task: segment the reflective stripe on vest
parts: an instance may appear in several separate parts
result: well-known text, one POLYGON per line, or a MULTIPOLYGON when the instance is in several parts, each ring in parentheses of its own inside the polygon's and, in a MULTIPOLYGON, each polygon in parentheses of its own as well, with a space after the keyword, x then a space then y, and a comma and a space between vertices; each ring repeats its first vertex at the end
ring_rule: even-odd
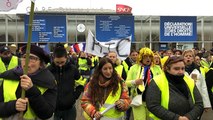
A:
POLYGON ((123 68, 123 66, 121 65, 119 65, 115 67, 115 69, 118 75, 119 74, 121 76, 122 76, 123 68))
MULTIPOLYGON (((104 104, 100 109, 100 113, 101 112, 105 110, 107 106, 114 104, 118 99, 119 101, 119 99, 121 95, 121 90, 122 92, 121 88, 122 89, 120 84, 119 83, 119 87, 117 91, 113 97, 112 92, 110 93, 106 100, 104 104)), ((121 112, 115 109, 115 108, 116 107, 112 108, 104 114, 103 115, 103 119, 105 119, 105 117, 110 119, 111 120, 111 119, 116 120, 120 120, 120 118, 124 116, 124 112, 121 112)))
MULTIPOLYGON (((3 84, 3 88, 4 102, 7 102, 12 100, 16 100, 17 98, 16 99, 16 94, 15 94, 19 84, 19 81, 15 80, 4 80, 3 84)), ((30 106, 28 102, 27 109, 27 110, 24 115, 24 119, 35 119, 36 117, 36 116, 34 112, 30 106)), ((40 90, 41 94, 45 94, 43 93, 48 89, 46 88, 45 88, 37 86, 38 89, 40 90)))
MULTIPOLYGON (((164 72, 163 74, 162 72, 162 74, 156 77, 154 77, 154 80, 159 89, 160 89, 161 93, 161 106, 165 108, 166 109, 168 109, 169 101, 169 84, 167 79, 164 72)), ((195 103, 193 91, 195 85, 194 80, 193 80, 188 76, 185 75, 184 77, 184 81, 185 81, 190 91, 191 96, 193 101, 193 103, 195 103)), ((150 118, 154 119, 155 120, 161 120, 155 116, 155 115, 150 112, 149 114, 150 118)))

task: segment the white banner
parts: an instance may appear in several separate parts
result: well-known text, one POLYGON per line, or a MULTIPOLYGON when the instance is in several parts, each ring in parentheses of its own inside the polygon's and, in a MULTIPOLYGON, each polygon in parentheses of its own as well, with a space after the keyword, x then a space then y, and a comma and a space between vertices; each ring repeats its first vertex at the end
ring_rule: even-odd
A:
POLYGON ((88 36, 86 42, 86 51, 87 53, 91 53, 91 54, 99 56, 99 57, 103 57, 105 55, 110 51, 115 51, 120 59, 123 60, 130 54, 131 40, 131 36, 130 36, 126 38, 114 40, 111 40, 107 42, 99 42, 94 36, 90 30, 89 29, 88 36))
POLYGON ((13 9, 16 9, 19 3, 23 1, 21 0, 0 0, 0 11, 9 11, 13 9))

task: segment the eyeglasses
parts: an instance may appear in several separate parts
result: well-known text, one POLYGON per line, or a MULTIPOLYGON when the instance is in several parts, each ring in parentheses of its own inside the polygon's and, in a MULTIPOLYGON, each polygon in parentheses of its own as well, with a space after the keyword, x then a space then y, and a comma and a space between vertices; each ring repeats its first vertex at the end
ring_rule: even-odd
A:
MULTIPOLYGON (((29 62, 35 63, 36 62, 39 60, 40 60, 40 58, 35 56, 31 56, 30 54, 29 58, 29 62)), ((25 61, 26 59, 26 55, 23 55, 21 59, 21 60, 25 61)))

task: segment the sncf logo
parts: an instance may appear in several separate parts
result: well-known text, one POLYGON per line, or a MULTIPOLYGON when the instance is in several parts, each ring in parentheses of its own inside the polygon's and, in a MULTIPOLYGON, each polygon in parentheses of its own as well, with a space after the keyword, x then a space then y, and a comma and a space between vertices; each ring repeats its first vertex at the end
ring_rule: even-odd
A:
POLYGON ((119 4, 117 4, 116 7, 116 13, 120 13, 131 14, 132 8, 130 6, 119 4))

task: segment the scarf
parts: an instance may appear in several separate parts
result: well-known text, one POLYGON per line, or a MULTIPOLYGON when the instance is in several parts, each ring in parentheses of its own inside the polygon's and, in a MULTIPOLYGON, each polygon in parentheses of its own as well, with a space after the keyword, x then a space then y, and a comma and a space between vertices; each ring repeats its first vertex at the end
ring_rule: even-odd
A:
POLYGON ((109 87, 107 86, 111 85, 111 78, 106 78, 102 76, 104 75, 100 75, 98 79, 99 81, 98 85, 99 84, 101 87, 109 87))
POLYGON ((168 80, 168 82, 174 86, 175 86, 175 88, 187 98, 188 98, 188 90, 186 89, 188 89, 186 84, 183 78, 185 76, 183 75, 179 76, 170 74, 171 73, 165 72, 165 74, 168 80))

